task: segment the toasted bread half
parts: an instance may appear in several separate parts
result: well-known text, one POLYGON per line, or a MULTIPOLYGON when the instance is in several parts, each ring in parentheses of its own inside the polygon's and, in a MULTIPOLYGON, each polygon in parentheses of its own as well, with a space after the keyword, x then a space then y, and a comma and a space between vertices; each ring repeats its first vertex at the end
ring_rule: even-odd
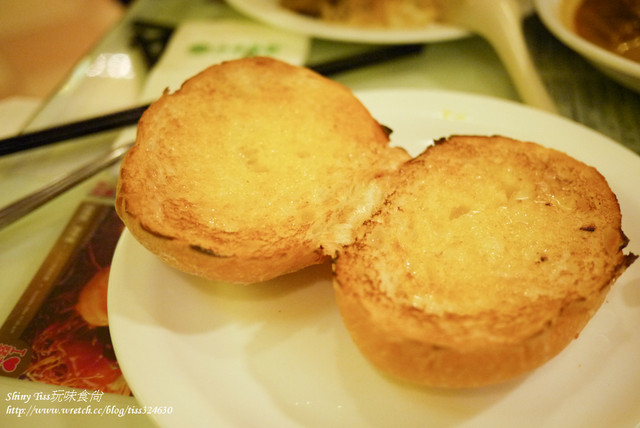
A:
POLYGON ((210 279, 234 282, 259 282, 332 258, 336 299, 347 329, 364 355, 382 371, 411 382, 437 387, 474 387, 506 381, 534 369, 553 357, 577 336, 603 301, 613 282, 636 258, 622 252, 628 241, 621 230, 620 206, 604 178, 594 169, 554 149, 501 137, 456 136, 441 140, 413 159, 403 150, 389 146, 388 130, 379 124, 348 89, 306 69, 265 58, 251 58, 218 64, 189 79, 176 93, 166 93, 148 108, 139 123, 136 143, 121 164, 115 209, 135 238, 164 261, 183 271, 210 279))
POLYGON ((622 254, 627 241, 622 232, 619 204, 605 180, 596 170, 560 152, 534 144, 498 137, 457 136, 439 142, 401 167, 393 178, 395 188, 379 211, 361 226, 354 243, 343 249, 333 263, 335 292, 342 317, 357 346, 374 365, 398 378, 425 385, 443 387, 474 387, 505 381, 532 370, 553 357, 576 337, 603 301, 611 285, 636 256, 622 254))
POLYGON ((325 260, 338 246, 352 241, 353 227, 363 222, 385 196, 374 183, 378 177, 410 157, 403 149, 389 147, 388 131, 377 122, 347 88, 309 70, 266 58, 248 58, 213 66, 187 81, 174 93, 166 93, 149 107, 140 120, 136 142, 122 163, 117 192, 116 209, 130 231, 138 241, 169 264, 183 271, 211 279, 235 282, 259 282, 325 260))

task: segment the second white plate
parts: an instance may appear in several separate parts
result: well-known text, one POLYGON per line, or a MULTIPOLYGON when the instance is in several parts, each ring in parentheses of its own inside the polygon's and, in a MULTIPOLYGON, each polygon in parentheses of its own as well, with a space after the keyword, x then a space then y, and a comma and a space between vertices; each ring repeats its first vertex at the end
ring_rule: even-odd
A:
POLYGON ((422 28, 406 29, 371 29, 359 28, 335 23, 331 23, 305 16, 279 6, 279 0, 226 0, 230 5, 240 12, 259 21, 284 29, 311 36, 325 39, 349 42, 384 44, 417 43, 442 41, 456 39, 468 36, 469 32, 454 26, 435 23, 422 28))
POLYGON ((549 30, 561 41, 589 61, 606 75, 632 90, 640 93, 640 63, 611 52, 579 36, 572 28, 571 22, 579 5, 581 4, 581 0, 535 0, 535 7, 540 17, 549 30))

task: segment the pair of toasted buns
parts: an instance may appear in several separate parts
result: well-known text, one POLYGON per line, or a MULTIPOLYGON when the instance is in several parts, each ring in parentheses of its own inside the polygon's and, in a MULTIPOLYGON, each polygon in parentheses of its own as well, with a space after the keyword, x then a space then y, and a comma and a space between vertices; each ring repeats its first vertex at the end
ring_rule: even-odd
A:
POLYGON ((613 282, 636 257, 622 253, 627 241, 621 229, 621 216, 617 199, 598 171, 560 152, 534 144, 501 137, 455 136, 443 139, 413 159, 402 149, 389 146, 389 130, 379 124, 347 88, 307 70, 267 58, 251 58, 215 65, 187 81, 177 93, 166 93, 148 108, 139 123, 137 141, 122 163, 115 207, 133 236, 167 263, 183 271, 210 279, 243 283, 261 281, 332 259, 336 299, 346 326, 362 353, 382 371, 418 384, 445 387, 472 387, 497 383, 528 372, 553 357, 575 338, 603 301, 613 282))

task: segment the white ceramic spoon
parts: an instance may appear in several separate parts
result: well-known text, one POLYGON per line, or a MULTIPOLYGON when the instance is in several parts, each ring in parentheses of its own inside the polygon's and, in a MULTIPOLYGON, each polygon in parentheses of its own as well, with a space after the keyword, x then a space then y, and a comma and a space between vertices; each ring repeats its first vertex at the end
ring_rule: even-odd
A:
POLYGON ((512 79, 517 91, 524 102, 534 107, 557 114, 557 109, 538 74, 528 51, 522 29, 523 6, 519 0, 446 0, 442 2, 444 9, 442 21, 460 26, 483 37, 493 46, 512 79))

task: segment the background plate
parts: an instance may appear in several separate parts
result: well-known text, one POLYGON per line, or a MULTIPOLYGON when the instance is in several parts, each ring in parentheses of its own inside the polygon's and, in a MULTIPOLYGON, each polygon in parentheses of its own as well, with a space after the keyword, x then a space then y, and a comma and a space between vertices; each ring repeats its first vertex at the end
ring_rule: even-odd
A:
POLYGON ((388 44, 431 42, 450 40, 468 36, 468 32, 457 27, 443 24, 435 23, 423 28, 409 29, 405 30, 397 29, 366 29, 331 23, 304 16, 279 6, 279 0, 227 0, 227 3, 240 12, 257 20, 281 28, 307 35, 325 39, 349 42, 388 44))
POLYGON ((534 0, 535 7, 541 19, 547 28, 562 42, 582 56, 605 74, 628 88, 640 93, 640 63, 613 53, 577 35, 573 29, 573 20, 577 9, 583 0, 534 0))
MULTIPOLYGON (((636 263, 615 283, 605 303, 578 338, 548 364, 527 376, 499 386, 474 390, 449 391, 418 388, 393 381, 373 369, 354 347, 335 307, 328 265, 317 266, 267 283, 241 286, 207 282, 170 269, 143 248, 125 231, 114 256, 109 287, 109 316, 112 338, 123 372, 139 402, 146 406, 173 406, 173 414, 154 417, 161 426, 270 427, 481 427, 636 427, 640 421, 640 334, 640 263, 636 263)), ((452 134, 499 134, 536 142, 559 149, 598 168, 608 180, 621 203, 624 230, 631 240, 630 250, 640 254, 640 195, 635 187, 640 181, 640 158, 617 143, 570 121, 519 105, 490 98, 437 91, 381 90, 357 94, 378 120, 394 129, 392 140, 416 154, 435 139, 452 134)))

